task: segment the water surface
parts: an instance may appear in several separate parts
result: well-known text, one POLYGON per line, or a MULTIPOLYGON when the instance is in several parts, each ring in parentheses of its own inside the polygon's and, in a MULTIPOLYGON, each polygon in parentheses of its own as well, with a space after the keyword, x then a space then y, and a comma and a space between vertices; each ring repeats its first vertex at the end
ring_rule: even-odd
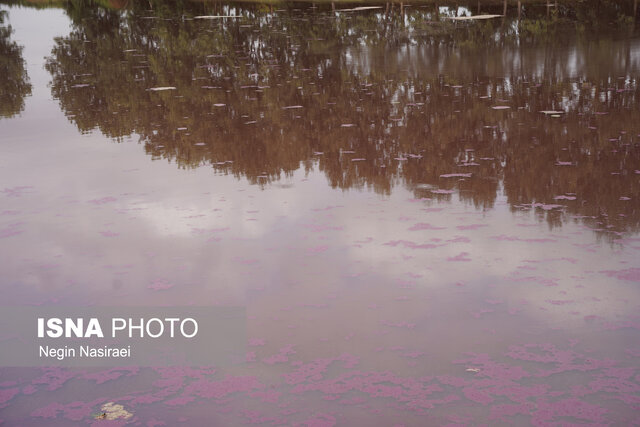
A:
MULTIPOLYGON (((93 370, 1 368, 0 419, 7 425, 105 424, 93 418, 107 401, 121 404, 134 415, 120 424, 184 425, 631 425, 639 422, 640 186, 640 39, 631 14, 632 1, 621 6, 563 3, 548 14, 545 6, 525 4, 520 16, 510 6, 507 17, 475 22, 451 21, 457 13, 477 13, 475 1, 468 7, 376 4, 377 9, 353 10, 354 5, 217 3, 136 3, 126 8, 80 5, 36 9, 5 2, 1 49, 10 74, 3 78, 0 126, 0 251, 3 301, 12 305, 239 305, 247 308, 247 361, 231 368, 124 368, 93 370)), ((501 14, 501 4, 480 11, 501 14)))

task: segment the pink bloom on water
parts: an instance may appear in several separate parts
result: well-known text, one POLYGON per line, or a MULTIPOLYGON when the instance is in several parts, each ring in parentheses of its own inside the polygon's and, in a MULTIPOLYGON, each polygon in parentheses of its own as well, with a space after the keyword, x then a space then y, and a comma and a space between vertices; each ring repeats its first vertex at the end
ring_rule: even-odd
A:
POLYGON ((174 284, 171 283, 164 279, 155 279, 146 287, 149 289, 156 291, 165 290, 174 287, 174 284))
POLYGON ((442 230, 446 228, 442 227, 437 227, 427 223, 418 223, 409 228, 410 231, 427 230, 442 230))
POLYGON ((471 261, 471 258, 468 257, 469 253, 465 252, 461 252, 461 253, 453 257, 449 257, 448 256, 447 261, 454 262, 464 262, 471 261))
POLYGON ((117 199, 109 196, 110 197, 104 197, 102 198, 89 200, 88 203, 94 204, 96 205, 100 205, 108 203, 117 201, 117 199))

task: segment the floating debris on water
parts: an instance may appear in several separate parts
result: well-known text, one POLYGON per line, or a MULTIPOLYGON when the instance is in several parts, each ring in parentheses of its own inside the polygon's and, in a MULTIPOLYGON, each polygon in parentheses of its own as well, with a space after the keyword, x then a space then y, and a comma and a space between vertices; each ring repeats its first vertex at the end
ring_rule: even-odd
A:
POLYGON ((448 174, 444 174, 440 175, 440 178, 451 178, 455 177, 464 178, 470 178, 472 175, 472 173, 452 173, 448 174))
POLYGON ((101 409, 101 413, 93 417, 98 420, 116 420, 120 419, 125 420, 130 418, 134 415, 132 413, 124 409, 124 406, 113 402, 109 402, 102 405, 101 409))
POLYGON ((361 11, 372 10, 381 9, 384 7, 380 6, 362 6, 353 8, 345 9, 341 9, 335 11, 337 12, 348 12, 361 11))
POLYGON ((477 20, 483 20, 496 18, 501 17, 503 17, 503 15, 490 14, 483 14, 481 15, 470 16, 454 17, 449 17, 449 19, 458 21, 477 20))
POLYGON ((233 18, 242 18, 242 16, 240 15, 203 15, 199 16, 196 16, 192 19, 214 19, 233 18))

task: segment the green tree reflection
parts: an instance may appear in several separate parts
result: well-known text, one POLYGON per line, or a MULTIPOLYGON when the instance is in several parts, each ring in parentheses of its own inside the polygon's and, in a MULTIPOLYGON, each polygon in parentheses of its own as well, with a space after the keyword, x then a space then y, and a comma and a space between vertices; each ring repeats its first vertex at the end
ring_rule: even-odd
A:
POLYGON ((581 32, 577 9, 549 18, 545 34, 519 30, 545 19, 543 9, 528 12, 528 20, 463 24, 444 19, 440 10, 430 5, 403 10, 385 8, 364 12, 332 12, 330 6, 273 6, 258 4, 201 4, 154 1, 118 11, 72 3, 66 5, 75 25, 68 36, 58 39, 46 66, 52 76, 52 92, 72 122, 84 133, 97 129, 116 140, 138 134, 146 152, 154 159, 165 158, 184 168, 206 166, 263 185, 300 168, 323 170, 332 186, 343 189, 369 187, 385 195, 398 183, 412 189, 418 197, 447 199, 455 189, 459 197, 483 209, 492 207, 503 193, 514 210, 535 210, 553 226, 578 217, 608 237, 639 228, 640 216, 639 100, 637 38, 622 38, 610 26, 597 37, 581 32), (547 43, 551 31, 563 44, 547 43), (572 25, 551 25, 559 19, 571 20, 572 25), (560 115, 544 114, 543 110, 561 110, 560 115))
POLYGON ((11 26, 5 24, 7 17, 7 12, 0 10, 0 77, 0 117, 11 117, 21 112, 24 108, 24 99, 31 94, 31 87, 25 66, 25 62, 22 56, 22 47, 11 40, 12 31, 11 26))

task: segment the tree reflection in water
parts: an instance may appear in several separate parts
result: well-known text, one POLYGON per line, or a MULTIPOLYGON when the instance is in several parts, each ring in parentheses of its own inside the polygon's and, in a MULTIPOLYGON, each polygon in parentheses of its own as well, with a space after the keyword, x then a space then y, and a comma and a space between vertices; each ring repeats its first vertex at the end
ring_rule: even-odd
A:
POLYGON ((0 118, 5 118, 14 116, 20 113, 24 108, 24 99, 31 94, 31 87, 25 66, 25 62, 22 56, 22 47, 11 40, 12 30, 10 26, 6 24, 7 16, 7 12, 0 10, 0 77, 0 118))
POLYGON ((71 121, 84 133, 96 129, 117 140, 137 133, 152 159, 166 158, 184 168, 206 166, 264 185, 300 168, 323 170, 332 186, 343 189, 369 187, 386 195, 397 185, 406 185, 419 197, 447 199, 455 194, 480 208, 490 208, 503 191, 514 210, 534 209, 553 226, 578 217, 609 239, 639 228, 640 220, 640 111, 639 100, 640 43, 621 7, 604 2, 599 13, 611 15, 612 26, 600 25, 588 3, 562 8, 546 19, 544 7, 525 9, 522 20, 455 23, 433 5, 348 12, 332 11, 330 5, 273 6, 247 3, 209 4, 155 1, 151 11, 146 3, 132 2, 131 8, 117 11, 71 3, 65 6, 74 23, 72 33, 57 40, 46 66, 52 76, 52 92, 71 121), (148 90, 155 87, 172 87, 176 90, 148 90), (236 18, 210 18, 218 14, 236 18))

